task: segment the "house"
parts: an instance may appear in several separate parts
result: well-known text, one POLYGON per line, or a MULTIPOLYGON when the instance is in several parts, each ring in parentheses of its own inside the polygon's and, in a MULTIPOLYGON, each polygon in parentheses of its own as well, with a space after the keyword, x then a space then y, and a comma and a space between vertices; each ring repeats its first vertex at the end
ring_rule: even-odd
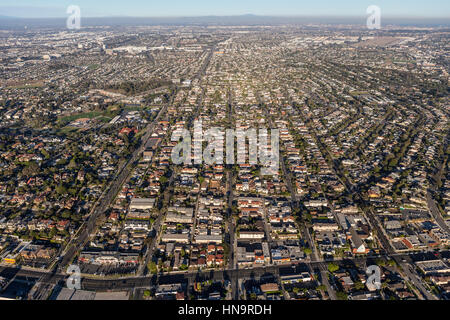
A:
POLYGON ((131 201, 130 206, 130 210, 150 210, 154 208, 156 200, 155 198, 133 198, 131 201))
POLYGON ((369 253, 370 250, 365 244, 362 240, 361 238, 353 227, 350 228, 351 235, 351 239, 350 237, 352 248, 353 255, 354 254, 365 254, 369 253))
POLYGON ((252 231, 240 231, 239 235, 239 239, 263 239, 265 236, 264 232, 252 231))
POLYGON ((299 274, 284 275, 280 277, 282 283, 285 284, 291 284, 308 282, 313 281, 313 277, 307 272, 303 272, 299 274))
POLYGON ((198 235, 196 236, 195 237, 194 242, 198 244, 212 244, 210 243, 218 244, 222 243, 222 235, 198 235))
POLYGON ((164 242, 168 242, 185 243, 189 243, 189 235, 187 234, 174 234, 166 233, 161 237, 161 241, 164 242))

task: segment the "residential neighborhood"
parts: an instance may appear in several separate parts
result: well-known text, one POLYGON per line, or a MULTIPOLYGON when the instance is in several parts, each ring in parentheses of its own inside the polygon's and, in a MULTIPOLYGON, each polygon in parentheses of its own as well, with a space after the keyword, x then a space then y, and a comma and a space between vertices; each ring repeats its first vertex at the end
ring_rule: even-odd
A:
POLYGON ((75 31, 57 27, 0 28, 0 297, 27 300, 374 300, 448 300, 450 296, 450 239, 449 32, 448 27, 390 26, 374 31, 362 26, 316 24, 205 24, 87 26, 75 31), (79 289, 66 287, 73 266, 82 280, 79 289))

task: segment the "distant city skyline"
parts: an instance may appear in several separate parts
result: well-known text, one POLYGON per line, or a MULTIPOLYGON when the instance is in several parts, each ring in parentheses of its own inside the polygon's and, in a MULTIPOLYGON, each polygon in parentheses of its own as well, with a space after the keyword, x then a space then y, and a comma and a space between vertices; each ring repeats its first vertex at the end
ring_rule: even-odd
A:
POLYGON ((67 17, 66 8, 70 5, 79 5, 84 17, 109 17, 113 16, 144 17, 175 17, 208 16, 213 15, 220 16, 241 15, 250 14, 268 16, 337 16, 346 17, 366 15, 366 8, 372 4, 380 7, 384 17, 408 17, 441 18, 450 17, 450 0, 437 0, 421 1, 415 0, 407 1, 377 0, 345 0, 341 1, 325 0, 318 1, 286 0, 271 1, 267 0, 230 0, 222 2, 202 0, 171 0, 163 2, 150 0, 107 1, 103 0, 21 0, 19 4, 11 5, 11 1, 0 0, 0 16, 6 16, 26 18, 42 18, 67 17))

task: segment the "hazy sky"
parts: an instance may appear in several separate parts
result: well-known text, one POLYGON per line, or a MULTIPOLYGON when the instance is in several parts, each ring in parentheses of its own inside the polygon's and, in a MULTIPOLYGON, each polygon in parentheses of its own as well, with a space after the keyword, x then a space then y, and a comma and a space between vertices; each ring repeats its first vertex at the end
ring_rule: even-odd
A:
POLYGON ((83 16, 140 16, 153 17, 217 15, 236 15, 245 14, 268 15, 286 15, 347 16, 366 16, 366 8, 370 5, 378 5, 381 9, 382 15, 400 17, 450 17, 450 0, 318 0, 189 0, 0 0, 0 15, 5 16, 30 17, 66 17, 66 8, 70 5, 79 5, 83 16))

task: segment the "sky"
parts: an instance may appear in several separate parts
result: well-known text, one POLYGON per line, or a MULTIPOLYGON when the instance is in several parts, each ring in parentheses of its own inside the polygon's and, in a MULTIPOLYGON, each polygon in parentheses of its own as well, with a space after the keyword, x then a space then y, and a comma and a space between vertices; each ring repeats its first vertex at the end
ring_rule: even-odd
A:
POLYGON ((450 18, 450 0, 317 0, 186 0, 0 0, 0 16, 7 16, 31 18, 58 17, 67 17, 66 9, 70 5, 76 5, 80 7, 82 16, 87 17, 129 16, 136 17, 179 17, 216 15, 220 16, 249 14, 277 16, 341 16, 345 17, 356 16, 367 16, 366 10, 369 5, 378 5, 381 9, 381 14, 387 17, 428 17, 450 18))

